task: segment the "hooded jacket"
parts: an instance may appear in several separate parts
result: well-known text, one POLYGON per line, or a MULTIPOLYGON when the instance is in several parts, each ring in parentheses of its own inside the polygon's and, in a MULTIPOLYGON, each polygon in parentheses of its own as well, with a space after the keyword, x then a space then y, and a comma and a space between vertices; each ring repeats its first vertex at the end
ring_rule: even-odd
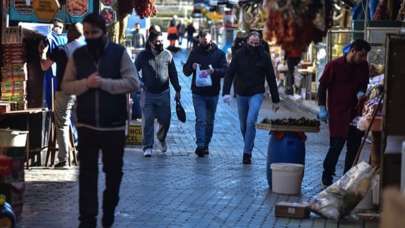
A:
POLYGON ((193 75, 191 88, 193 93, 198 95, 205 96, 218 96, 220 91, 220 80, 224 77, 227 68, 227 64, 226 60, 225 53, 221 50, 212 42, 207 49, 199 46, 193 49, 188 58, 186 63, 183 67, 183 73, 187 76, 193 75), (192 67, 193 63, 199 64, 201 70, 209 69, 209 65, 213 66, 214 72, 211 77, 213 84, 209 87, 196 87, 195 83, 196 79, 195 71, 192 67))
POLYGON ((62 87, 63 91, 69 94, 77 95, 77 107, 78 127, 84 127, 101 131, 124 130, 127 117, 127 101, 126 94, 130 93, 139 88, 139 84, 138 75, 132 62, 128 54, 123 46, 108 41, 98 61, 95 61, 88 49, 87 45, 77 48, 68 62, 63 79, 62 87), (89 88, 87 85, 87 79, 93 72, 98 72, 101 78, 101 83, 99 88, 89 88))
POLYGON ((182 90, 179 84, 177 72, 173 58, 172 54, 167 50, 164 49, 163 51, 155 56, 152 52, 151 48, 147 47, 145 50, 140 53, 136 59, 135 64, 137 71, 142 71, 141 77, 144 87, 146 91, 151 93, 158 94, 163 92, 169 89, 169 79, 172 84, 176 92, 182 90))
POLYGON ((236 93, 241 96, 253 96, 253 95, 265 92, 265 80, 268 83, 273 103, 279 103, 279 95, 272 63, 270 56, 261 48, 259 48, 254 52, 251 51, 248 46, 243 46, 235 55, 231 62, 224 81, 223 95, 229 95, 233 80, 234 81, 236 93))

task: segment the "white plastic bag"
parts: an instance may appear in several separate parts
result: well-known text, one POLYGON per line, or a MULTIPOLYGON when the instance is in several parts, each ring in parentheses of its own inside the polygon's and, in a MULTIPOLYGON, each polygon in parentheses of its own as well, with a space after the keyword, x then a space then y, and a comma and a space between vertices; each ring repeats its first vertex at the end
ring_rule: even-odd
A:
POLYGON ((196 87, 208 87, 212 86, 212 81, 211 76, 208 72, 208 70, 200 70, 200 66, 198 63, 196 70, 196 87))

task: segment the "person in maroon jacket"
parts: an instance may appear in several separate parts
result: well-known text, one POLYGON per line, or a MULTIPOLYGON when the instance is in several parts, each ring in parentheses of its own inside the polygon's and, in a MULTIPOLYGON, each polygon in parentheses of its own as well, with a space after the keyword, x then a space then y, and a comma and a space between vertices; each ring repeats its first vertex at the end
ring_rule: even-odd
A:
POLYGON ((371 48, 369 43, 363 40, 355 40, 351 45, 350 51, 345 55, 330 62, 326 66, 320 81, 318 94, 320 107, 319 118, 324 121, 329 120, 330 138, 330 147, 323 164, 324 170, 322 176, 322 184, 329 187, 333 182, 333 177, 335 173, 335 167, 344 144, 347 142, 347 151, 344 172, 347 172, 352 166, 363 135, 356 127, 351 125, 351 123, 356 114, 359 105, 363 99, 366 91, 369 79, 369 69, 367 61, 367 54, 371 48))

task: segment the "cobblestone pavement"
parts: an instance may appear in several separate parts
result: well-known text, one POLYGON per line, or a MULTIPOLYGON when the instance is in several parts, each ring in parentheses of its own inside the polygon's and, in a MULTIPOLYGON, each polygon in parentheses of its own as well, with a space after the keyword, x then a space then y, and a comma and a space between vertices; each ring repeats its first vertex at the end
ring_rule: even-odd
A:
MULTIPOLYGON (((197 158, 194 153, 195 145, 194 125, 195 121, 190 89, 190 79, 183 76, 181 64, 186 56, 184 51, 175 55, 182 86, 182 98, 187 114, 188 121, 184 124, 176 120, 174 111, 172 117, 172 124, 168 137, 168 153, 162 154, 156 150, 151 159, 145 159, 139 148, 127 148, 125 158, 124 177, 121 190, 120 203, 117 209, 115 227, 287 227, 338 227, 337 223, 314 216, 305 220, 282 219, 274 217, 274 204, 279 201, 294 201, 307 200, 320 191, 320 176, 322 169, 322 162, 328 143, 327 133, 324 125, 320 134, 308 134, 305 173, 301 196, 285 196, 272 193, 268 189, 266 177, 266 158, 268 139, 268 132, 258 130, 253 155, 253 163, 250 167, 241 165, 243 143, 242 143, 235 104, 229 106, 219 101, 215 129, 209 157, 197 158)), ((30 228, 35 227, 66 228, 77 227, 78 207, 78 185, 76 168, 61 170, 42 168, 36 168, 25 172, 27 182, 24 212, 18 227, 30 228)), ((281 110, 276 114, 270 112, 270 104, 266 101, 259 116, 297 117, 310 115, 283 103, 281 110)), ((342 222, 339 227, 360 227, 359 223, 342 222)), ((104 179, 100 177, 100 197, 104 179)), ((338 174, 342 169, 342 159, 338 166, 338 174)))

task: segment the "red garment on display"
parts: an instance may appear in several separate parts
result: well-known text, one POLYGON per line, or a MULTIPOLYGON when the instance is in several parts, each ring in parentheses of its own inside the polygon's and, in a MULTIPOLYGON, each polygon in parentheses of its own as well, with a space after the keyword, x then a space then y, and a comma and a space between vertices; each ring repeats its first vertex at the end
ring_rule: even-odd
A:
POLYGON ((329 114, 329 120, 330 136, 333 137, 346 138, 348 133, 349 127, 351 122, 356 115, 357 95, 358 91, 366 91, 369 79, 369 68, 367 62, 359 64, 351 64, 346 61, 345 57, 341 57, 332 61, 327 64, 320 80, 320 84, 326 88, 328 92, 328 100, 327 102, 329 114))

